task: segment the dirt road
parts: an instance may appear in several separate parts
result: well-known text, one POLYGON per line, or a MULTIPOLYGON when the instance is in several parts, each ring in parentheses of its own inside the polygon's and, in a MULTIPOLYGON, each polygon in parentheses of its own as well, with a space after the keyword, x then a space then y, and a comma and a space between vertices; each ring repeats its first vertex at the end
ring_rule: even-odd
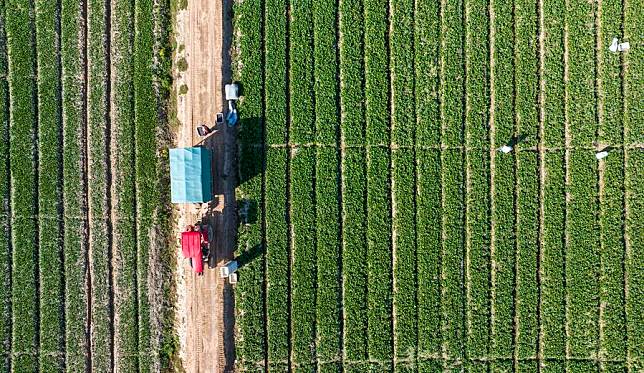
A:
MULTIPOLYGON (((224 111, 223 85, 230 80, 230 64, 228 53, 231 36, 230 5, 229 1, 190 0, 187 8, 177 12, 176 37, 178 49, 175 77, 177 89, 177 116, 182 125, 177 134, 177 147, 197 146, 201 140, 196 133, 196 127, 200 124, 215 126, 216 113, 224 111)), ((232 370, 234 359, 234 309, 231 285, 224 279, 220 279, 217 269, 205 269, 203 276, 197 276, 182 256, 177 244, 178 267, 177 282, 178 302, 177 313, 180 342, 180 356, 186 372, 222 372, 232 370)), ((213 226, 215 235, 211 248, 217 266, 232 258, 235 240, 236 215, 233 168, 235 145, 235 131, 224 125, 218 128, 216 133, 201 144, 212 149, 214 154, 213 170, 215 199, 207 207, 200 210, 196 206, 186 205, 179 208, 178 232, 187 225, 206 220, 213 226)))

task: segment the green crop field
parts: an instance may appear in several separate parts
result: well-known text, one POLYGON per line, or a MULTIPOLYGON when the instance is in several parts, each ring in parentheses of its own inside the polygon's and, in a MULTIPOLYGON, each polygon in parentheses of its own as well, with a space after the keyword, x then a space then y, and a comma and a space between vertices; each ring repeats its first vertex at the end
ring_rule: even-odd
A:
POLYGON ((240 371, 430 371, 638 372, 644 370, 644 41, 642 2, 610 0, 414 0, 239 0, 234 3, 233 73, 243 88, 239 134, 240 198, 258 209, 254 216, 242 216, 236 253, 244 257, 236 292, 236 358, 240 371), (613 37, 630 42, 631 51, 614 54, 607 49, 613 37), (510 154, 500 153, 498 147, 520 139, 510 154), (606 147, 610 154, 599 162, 594 155, 606 147))
POLYGON ((163 317, 159 295, 167 284, 160 259, 165 251, 165 235, 157 229, 167 225, 163 201, 168 200, 159 150, 168 123, 164 119, 166 93, 161 86, 169 69, 162 53, 169 39, 169 2, 163 1, 0 0, 0 313, 0 372, 158 371, 161 364, 160 348, 163 317))

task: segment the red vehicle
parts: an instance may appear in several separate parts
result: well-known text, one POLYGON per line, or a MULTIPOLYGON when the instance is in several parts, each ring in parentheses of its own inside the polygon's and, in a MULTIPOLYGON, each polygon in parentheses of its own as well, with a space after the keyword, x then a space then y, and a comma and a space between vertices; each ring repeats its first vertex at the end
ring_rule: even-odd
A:
POLYGON ((209 246, 209 239, 211 230, 208 225, 201 225, 193 226, 191 225, 186 227, 186 231, 182 232, 181 240, 182 252, 184 257, 189 259, 190 265, 198 275, 203 275, 203 262, 208 261, 210 269, 212 267, 209 246))

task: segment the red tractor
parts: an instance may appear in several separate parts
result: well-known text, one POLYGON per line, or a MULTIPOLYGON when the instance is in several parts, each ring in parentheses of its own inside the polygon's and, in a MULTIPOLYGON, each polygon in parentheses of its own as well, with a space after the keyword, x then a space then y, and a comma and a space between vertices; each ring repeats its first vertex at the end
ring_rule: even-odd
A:
POLYGON ((203 262, 207 261, 210 268, 214 268, 214 258, 211 258, 209 244, 210 246, 210 239, 212 236, 212 228, 206 224, 188 225, 181 236, 181 243, 183 256, 189 260, 191 266, 199 276, 203 274, 203 262))

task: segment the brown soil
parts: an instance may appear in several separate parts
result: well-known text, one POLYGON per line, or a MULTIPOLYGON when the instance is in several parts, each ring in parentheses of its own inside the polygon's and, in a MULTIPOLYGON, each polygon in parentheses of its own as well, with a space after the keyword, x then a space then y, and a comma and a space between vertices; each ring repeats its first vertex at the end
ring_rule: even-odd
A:
MULTIPOLYGON (((230 80, 230 60, 228 53, 231 37, 230 1, 191 0, 186 9, 178 11, 175 38, 179 47, 175 62, 185 57, 188 66, 185 71, 175 70, 177 102, 177 117, 181 124, 176 135, 178 147, 187 147, 200 144, 201 140, 196 134, 196 126, 200 124, 215 126, 216 113, 224 110, 223 86, 230 80), (179 94, 179 87, 185 84, 188 89, 187 93, 179 94)), ((180 341, 180 356, 184 369, 188 372, 216 372, 231 371, 234 363, 234 308, 231 285, 224 279, 219 278, 218 269, 205 268, 203 276, 197 276, 182 256, 177 236, 177 256, 179 264, 177 270, 177 322, 180 341)), ((192 205, 178 205, 178 219, 177 232, 182 231, 185 226, 201 220, 209 222, 215 231, 211 248, 216 264, 220 265, 233 257, 236 229, 235 185, 233 166, 236 137, 234 129, 229 129, 224 125, 200 145, 213 149, 214 157, 214 190, 216 195, 213 201, 202 208, 192 205)))

